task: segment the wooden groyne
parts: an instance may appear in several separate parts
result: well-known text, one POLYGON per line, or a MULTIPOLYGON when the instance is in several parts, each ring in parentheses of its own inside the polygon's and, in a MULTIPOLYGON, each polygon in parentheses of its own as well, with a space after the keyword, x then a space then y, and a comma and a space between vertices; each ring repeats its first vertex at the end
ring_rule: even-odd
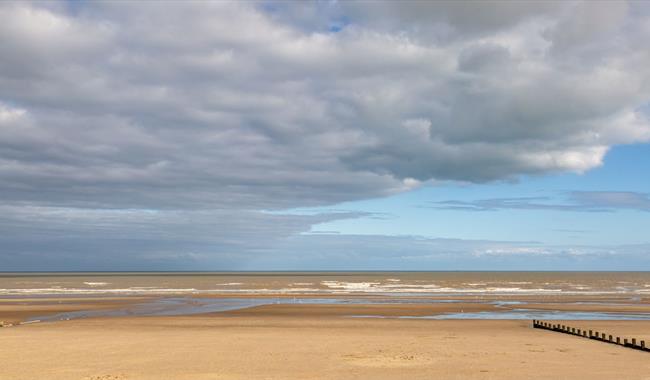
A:
POLYGON ((634 349, 643 351, 650 352, 650 348, 646 346, 645 340, 638 340, 634 338, 629 339, 627 338, 621 339, 620 337, 596 331, 580 329, 561 324, 554 324, 537 320, 533 320, 533 328, 541 329, 558 332, 590 339, 634 349))

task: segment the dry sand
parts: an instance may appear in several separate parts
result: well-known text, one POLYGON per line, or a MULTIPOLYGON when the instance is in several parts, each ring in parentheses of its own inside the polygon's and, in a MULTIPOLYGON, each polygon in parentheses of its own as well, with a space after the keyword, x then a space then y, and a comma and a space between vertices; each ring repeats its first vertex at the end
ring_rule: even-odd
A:
MULTIPOLYGON (((0 329, 0 380, 151 379, 283 379, 428 379, 650 379, 650 354, 586 339, 531 328, 529 321, 450 321, 350 318, 345 315, 396 315, 400 313, 430 313, 426 306, 384 305, 269 305, 249 309, 208 315, 164 317, 109 318, 35 324, 0 329)), ((579 328, 590 328, 620 336, 650 339, 650 322, 582 322, 565 322, 579 328)), ((427 305, 440 311, 457 305, 427 305)), ((485 307, 485 305, 460 305, 460 307, 485 307)))

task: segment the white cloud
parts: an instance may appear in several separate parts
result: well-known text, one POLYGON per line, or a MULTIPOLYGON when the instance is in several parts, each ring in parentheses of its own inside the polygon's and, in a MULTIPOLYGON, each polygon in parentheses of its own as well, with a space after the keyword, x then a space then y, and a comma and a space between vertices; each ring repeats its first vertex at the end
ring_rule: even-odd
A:
POLYGON ((15 141, 10 152, 2 151, 5 166, 0 175, 27 190, 9 196, 37 202, 51 199, 40 191, 44 185, 85 201, 106 204, 136 205, 209 203, 216 206, 291 207, 333 203, 388 194, 410 188, 407 182, 438 180, 486 181, 525 174, 568 170, 580 172, 599 166, 610 145, 649 140, 650 130, 647 117, 638 110, 650 98, 649 73, 640 63, 650 63, 646 55, 629 55, 627 50, 599 50, 598 59, 577 70, 565 52, 560 58, 552 52, 560 45, 599 45, 588 36, 607 34, 630 45, 642 37, 639 30, 626 24, 646 22, 628 15, 624 7, 590 10, 579 4, 572 6, 496 2, 488 4, 415 3, 396 9, 389 3, 367 5, 375 18, 360 17, 361 2, 325 12, 323 18, 348 12, 349 24, 337 33, 295 27, 290 14, 284 19, 253 4, 186 2, 151 8, 147 3, 88 3, 72 14, 63 7, 45 7, 38 3, 5 3, 1 9, 5 20, 0 47, 4 59, 0 69, 0 100, 29 114, 27 126, 2 128, 2 141, 15 141), (587 17, 580 12, 596 12, 598 24, 588 20, 576 26, 569 20, 587 17), (29 144, 16 144, 16 138, 30 130, 35 132, 29 144), (453 39, 439 39, 439 30, 453 30, 453 39), (398 30, 378 24, 388 20, 398 30), (600 18, 611 19, 606 29, 600 18), (157 186, 155 198, 149 191, 157 186))
POLYGON ((382 3, 357 2, 269 3, 183 1, 160 6, 147 2, 87 2, 83 3, 3 2, 0 8, 0 74, 0 190, 4 204, 75 208, 200 209, 236 210, 281 209, 339 203, 407 191, 428 181, 453 180, 476 182, 513 178, 525 174, 588 170, 598 166, 611 145, 650 141, 650 124, 644 107, 650 99, 650 53, 646 49, 650 11, 639 12, 640 4, 600 3, 595 7, 580 3, 499 1, 382 3))

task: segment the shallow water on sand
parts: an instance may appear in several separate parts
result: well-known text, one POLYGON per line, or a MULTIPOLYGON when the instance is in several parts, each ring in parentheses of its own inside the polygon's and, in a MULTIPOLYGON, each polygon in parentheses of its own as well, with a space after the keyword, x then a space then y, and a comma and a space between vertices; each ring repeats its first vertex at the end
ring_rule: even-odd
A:
POLYGON ((88 273, 76 272, 72 273, 0 273, 0 299, 19 303, 21 298, 62 300, 78 297, 94 298, 143 296, 155 298, 118 309, 78 311, 33 318, 45 321, 112 316, 179 315, 218 312, 271 304, 350 304, 355 305, 378 304, 478 303, 495 305, 498 310, 467 313, 449 313, 421 318, 440 319, 602 319, 629 320, 650 319, 641 308, 622 308, 626 306, 647 305, 650 301, 650 272, 198 272, 88 273), (526 310, 526 303, 557 303, 579 305, 595 305, 595 312, 576 307, 575 312, 532 310, 526 310), (626 310, 633 313, 611 313, 626 310))
POLYGON ((530 310, 524 309, 514 309, 505 311, 491 312, 449 313, 431 316, 417 317, 399 317, 401 318, 424 319, 446 320, 453 319, 477 319, 500 320, 530 320, 534 319, 547 320, 650 320, 650 313, 617 313, 589 311, 585 312, 579 311, 530 310))
MULTIPOLYGON (((345 304, 352 305, 426 304, 441 303, 468 303, 463 300, 394 299, 308 298, 292 299, 288 298, 163 298, 148 301, 127 307, 110 310, 94 310, 67 312, 47 316, 30 318, 27 322, 40 322, 57 321, 97 317, 142 316, 162 316, 185 315, 230 311, 264 305, 276 304, 337 305, 345 304)), ((447 313, 429 316, 402 316, 396 318, 423 319, 489 319, 498 320, 507 319, 511 320, 528 319, 561 320, 650 320, 650 313, 619 313, 588 311, 573 311, 533 310, 521 308, 494 311, 447 313)), ((525 302, 478 301, 477 303, 491 304, 500 307, 507 305, 525 305, 525 302)), ((367 315, 353 317, 382 318, 387 317, 367 315)))
MULTIPOLYGON (((144 302, 122 308, 107 310, 93 310, 68 312, 42 317, 33 317, 28 320, 51 321, 95 317, 136 316, 158 316, 189 315, 205 313, 220 312, 242 309, 258 306, 275 304, 334 305, 364 305, 373 304, 377 305, 400 304, 424 304, 469 302, 458 300, 397 299, 366 299, 344 298, 286 298, 282 297, 246 298, 195 298, 176 297, 149 300, 144 302)), ((498 305, 502 303, 496 301, 488 303, 498 305)))

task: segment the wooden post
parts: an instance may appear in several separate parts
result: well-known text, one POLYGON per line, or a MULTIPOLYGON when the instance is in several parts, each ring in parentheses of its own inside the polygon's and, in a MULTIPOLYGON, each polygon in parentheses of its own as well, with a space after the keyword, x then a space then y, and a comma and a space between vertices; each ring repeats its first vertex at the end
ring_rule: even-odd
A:
POLYGON ((620 346, 620 337, 616 337, 616 344, 619 344, 620 346))
POLYGON ((579 329, 577 329, 577 335, 582 335, 581 332, 581 330, 579 329))
POLYGON ((645 349, 645 341, 643 340, 641 340, 640 343, 641 348, 644 349, 645 349))
POLYGON ((609 342, 613 342, 613 336, 611 335, 609 335, 609 342))
POLYGON ((624 340, 624 345, 627 346, 628 344, 628 340, 626 337, 624 340))
POLYGON ((636 339, 634 338, 632 338, 632 345, 635 346, 636 346, 636 339))
POLYGON ((604 333, 602 333, 602 340, 605 340, 606 338, 606 334, 604 333))
POLYGON ((593 335, 593 331, 591 330, 589 330, 589 337, 591 338, 593 335))

